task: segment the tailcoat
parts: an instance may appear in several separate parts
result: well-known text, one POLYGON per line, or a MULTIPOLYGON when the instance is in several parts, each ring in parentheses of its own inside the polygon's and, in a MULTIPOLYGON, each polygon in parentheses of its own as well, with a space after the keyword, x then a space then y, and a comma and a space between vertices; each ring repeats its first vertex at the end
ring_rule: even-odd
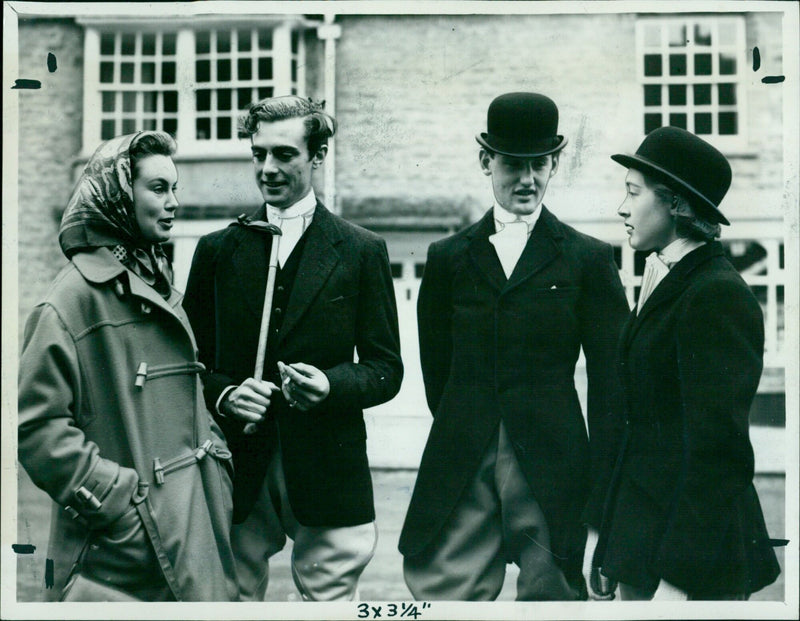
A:
MULTIPOLYGON (((324 401, 304 413, 290 408, 280 391, 274 392, 266 420, 258 425, 256 434, 244 435, 242 422, 217 414, 216 402, 228 386, 238 385, 253 374, 266 285, 271 237, 254 228, 234 225, 201 238, 194 257, 184 304, 198 340, 200 360, 209 368, 203 376, 206 401, 228 437, 237 471, 234 486, 234 523, 244 522, 257 498, 271 457, 279 445, 291 508, 301 526, 342 528, 374 521, 373 491, 366 451, 366 432, 362 409, 388 401, 398 392, 402 378, 397 312, 386 246, 382 238, 331 213, 318 201, 312 221, 295 250, 302 252, 285 308, 272 309, 273 322, 280 311, 279 328, 271 329, 264 378, 280 384, 276 362, 304 362, 324 371, 330 383, 330 392, 324 401)), ((263 208, 254 215, 264 217, 263 208)))
POLYGON ((655 588, 661 578, 690 594, 750 594, 774 581, 779 572, 753 482, 754 456, 749 437, 748 415, 760 380, 764 341, 763 314, 754 294, 725 257, 722 246, 715 241, 695 249, 674 265, 638 312, 631 312, 620 338, 618 368, 624 390, 626 423, 624 440, 610 490, 595 560, 611 578, 643 588, 655 588))
POLYGON ((628 308, 610 246, 564 224, 544 207, 510 279, 506 278, 489 236, 495 232, 492 210, 470 227, 430 246, 418 303, 420 351, 427 401, 434 418, 399 544, 402 554, 415 556, 434 541, 477 469, 502 419, 522 470, 548 522, 554 557, 572 583, 582 582, 580 570, 586 534, 584 521, 595 522, 597 511, 588 511, 593 488, 604 490, 613 465, 620 425, 613 406, 618 392, 613 363, 617 339, 628 308), (588 379, 588 436, 574 382, 575 367, 582 347, 585 354, 588 379))
POLYGON ((177 600, 229 601, 239 598, 229 534, 232 515, 232 460, 221 432, 204 406, 194 337, 175 290, 167 300, 114 258, 110 250, 102 247, 89 252, 78 252, 58 275, 45 298, 33 311, 26 325, 19 372, 19 459, 35 483, 54 499, 48 556, 53 562, 53 587, 47 591, 49 599, 58 599, 82 555, 92 555, 96 540, 125 542, 119 526, 139 514, 167 584, 177 600))

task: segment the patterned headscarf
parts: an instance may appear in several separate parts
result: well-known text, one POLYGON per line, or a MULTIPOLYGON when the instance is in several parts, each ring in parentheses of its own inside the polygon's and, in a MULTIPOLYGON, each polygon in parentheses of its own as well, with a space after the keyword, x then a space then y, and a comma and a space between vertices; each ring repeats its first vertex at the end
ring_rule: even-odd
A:
POLYGON ((59 232, 59 242, 62 250, 69 259, 78 252, 100 247, 109 247, 122 262, 166 298, 170 295, 171 269, 167 258, 160 244, 154 244, 143 238, 136 220, 133 198, 131 161, 129 152, 134 141, 151 132, 139 132, 111 139, 101 144, 87 163, 63 215, 59 232))

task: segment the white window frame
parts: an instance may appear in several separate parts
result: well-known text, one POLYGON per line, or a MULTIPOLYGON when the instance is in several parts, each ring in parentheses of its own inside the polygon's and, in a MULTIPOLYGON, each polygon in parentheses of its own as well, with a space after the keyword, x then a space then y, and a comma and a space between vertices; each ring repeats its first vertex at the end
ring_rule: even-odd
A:
MULTIPOLYGON (((84 57, 84 92, 83 155, 87 156, 101 143, 102 91, 106 90, 158 92, 176 90, 178 95, 176 140, 180 146, 180 158, 227 157, 242 158, 242 151, 233 124, 230 139, 208 139, 200 140, 196 138, 196 121, 199 115, 212 117, 212 125, 216 116, 228 116, 215 111, 198 113, 196 109, 196 91, 200 89, 233 88, 231 116, 235 119, 235 91, 237 82, 204 82, 198 85, 196 78, 195 32, 203 30, 226 30, 231 31, 267 28, 272 29, 272 78, 266 86, 273 87, 273 95, 297 94, 305 97, 305 50, 303 30, 318 25, 309 23, 300 16, 259 15, 226 19, 217 17, 209 19, 196 18, 192 20, 83 18, 78 21, 85 26, 84 57), (176 76, 174 89, 160 83, 146 84, 141 83, 141 34, 172 32, 176 37, 176 76), (102 33, 133 33, 136 37, 135 55, 129 57, 137 69, 133 83, 120 84, 118 76, 114 84, 100 83, 100 45, 102 33), (292 54, 292 31, 298 31, 297 52, 292 54), (296 65, 296 80, 292 80, 292 64, 296 65)), ((142 119, 142 96, 137 94, 137 116, 142 119)), ((246 86, 257 92, 256 82, 252 79, 246 86)), ((160 56, 146 58, 161 64, 160 56)), ((156 119, 164 119, 162 108, 156 115, 156 119)), ((115 59, 119 59, 119 43, 116 44, 115 59)), ((113 114, 123 116, 121 108, 117 108, 113 114)), ((232 63, 235 63, 236 54, 232 50, 232 63)), ((212 49, 211 59, 217 59, 212 49)), ((257 66, 252 70, 257 76, 257 66)))
POLYGON ((687 117, 687 130, 694 131, 694 112, 710 112, 712 117, 712 132, 700 135, 723 151, 742 151, 747 149, 748 141, 747 131, 746 62, 746 42, 745 17, 740 15, 708 16, 704 15, 682 14, 667 16, 640 16, 636 23, 636 64, 637 80, 640 85, 639 98, 640 119, 642 136, 645 132, 645 113, 662 113, 662 126, 668 125, 670 113, 685 113, 687 117), (737 134, 718 134, 718 113, 733 110, 737 113, 737 134), (644 58, 647 53, 659 53, 663 59, 661 76, 645 76, 644 58), (669 53, 681 53, 686 55, 687 65, 686 75, 674 76, 669 75, 669 53), (711 84, 711 105, 702 105, 699 111, 694 104, 693 85, 711 84), (688 42, 685 47, 669 47, 669 30, 676 25, 686 25, 688 42), (696 53, 710 53, 712 58, 711 75, 695 75, 694 58, 696 53), (736 90, 736 104, 720 105, 717 84, 734 83, 736 90), (644 106, 644 89, 645 85, 661 85, 661 106, 644 106), (669 85, 687 85, 686 105, 669 105, 669 85), (736 73, 729 75, 719 74, 719 55, 722 51, 736 58, 736 73), (710 46, 696 45, 693 36, 696 23, 710 29, 712 37, 710 46), (719 25, 731 26, 734 31, 734 43, 722 45, 719 41, 719 25), (658 46, 646 46, 646 31, 654 26, 660 28, 660 42, 658 46))

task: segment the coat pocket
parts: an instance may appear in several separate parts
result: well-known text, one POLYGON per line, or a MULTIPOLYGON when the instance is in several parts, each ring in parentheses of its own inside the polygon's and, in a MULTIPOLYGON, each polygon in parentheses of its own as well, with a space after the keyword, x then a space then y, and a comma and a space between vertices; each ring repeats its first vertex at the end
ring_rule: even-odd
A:
POLYGON ((103 584, 124 589, 137 589, 154 582, 163 580, 155 553, 138 512, 132 503, 122 516, 107 527, 93 532, 84 556, 80 573, 91 579, 103 584))

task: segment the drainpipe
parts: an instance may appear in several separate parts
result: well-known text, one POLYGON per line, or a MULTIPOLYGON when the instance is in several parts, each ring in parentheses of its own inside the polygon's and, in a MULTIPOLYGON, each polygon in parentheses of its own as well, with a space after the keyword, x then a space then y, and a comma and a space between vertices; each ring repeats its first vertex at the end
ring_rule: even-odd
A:
MULTIPOLYGON (((326 111, 335 117, 336 107, 336 51, 335 42, 341 35, 341 26, 334 23, 336 13, 325 13, 324 18, 324 24, 317 27, 318 38, 324 42, 324 95, 326 111)), ((336 166, 335 151, 335 139, 329 142, 329 150, 326 158, 327 164, 325 169, 324 190, 326 205, 337 215, 340 211, 337 201, 335 179, 336 166)))

